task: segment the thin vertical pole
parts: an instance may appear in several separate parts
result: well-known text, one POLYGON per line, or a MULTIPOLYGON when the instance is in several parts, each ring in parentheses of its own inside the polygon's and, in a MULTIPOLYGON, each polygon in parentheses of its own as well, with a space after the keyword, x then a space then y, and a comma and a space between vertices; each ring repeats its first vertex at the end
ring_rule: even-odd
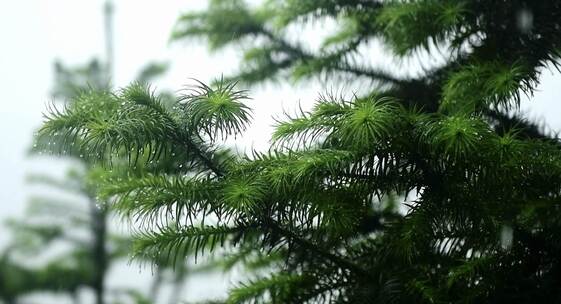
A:
POLYGON ((112 0, 106 0, 104 7, 104 21, 105 37, 106 75, 106 81, 108 85, 111 85, 113 74, 114 57, 113 50, 113 18, 114 6, 112 0))
MULTIPOLYGON (((107 240, 107 207, 105 203, 101 205, 93 195, 91 195, 93 204, 91 207, 92 222, 94 234, 93 250, 94 266, 95 264, 93 286, 95 294, 95 304, 105 304, 105 280, 108 264, 108 260, 106 244, 107 240)), ((106 0, 104 7, 104 27, 106 56, 105 61, 106 65, 104 78, 109 90, 112 86, 113 68, 113 4, 111 0, 106 0)))

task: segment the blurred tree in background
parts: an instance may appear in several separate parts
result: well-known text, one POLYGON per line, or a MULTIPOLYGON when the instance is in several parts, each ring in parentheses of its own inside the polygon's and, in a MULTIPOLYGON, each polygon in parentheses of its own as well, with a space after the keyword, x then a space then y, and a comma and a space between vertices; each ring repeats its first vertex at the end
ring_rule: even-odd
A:
MULTIPOLYGON (((65 160, 71 163, 67 176, 61 179, 53 176, 33 174, 29 176, 29 181, 66 194, 70 194, 70 198, 60 198, 60 194, 41 195, 31 198, 25 219, 12 219, 7 223, 12 233, 12 241, 3 254, 0 270, 0 298, 9 303, 15 303, 19 299, 37 292, 49 292, 69 295, 78 304, 80 288, 87 287, 92 289, 97 303, 119 303, 122 298, 140 304, 151 303, 157 299, 160 285, 170 281, 174 286, 171 302, 176 304, 186 276, 185 264, 179 264, 175 269, 162 266, 154 269, 155 274, 151 289, 148 294, 133 289, 108 287, 106 281, 108 271, 114 263, 125 260, 130 256, 131 240, 129 236, 110 232, 111 207, 97 195, 97 179, 103 169, 86 159, 80 151, 71 147, 64 152, 65 160), (34 257, 46 260, 30 266, 24 261, 34 257), (170 279, 165 273, 175 270, 170 279), (49 250, 56 253, 45 256, 49 250)), ((70 102, 86 90, 99 91, 107 91, 106 75, 101 64, 96 60, 92 60, 89 64, 75 68, 68 68, 59 62, 55 62, 55 86, 52 94, 56 99, 70 102)), ((167 70, 167 64, 153 63, 146 66, 138 76, 138 81, 147 82, 155 79, 167 70)), ((46 150, 56 150, 60 148, 50 137, 42 137, 31 150, 32 155, 42 154, 46 150)))
MULTIPOLYGON (((42 265, 26 268, 14 265, 14 270, 3 271, 3 282, 7 283, 1 294, 10 302, 34 292, 49 292, 65 293, 77 299, 79 288, 86 286, 93 288, 97 303, 103 303, 104 293, 104 280, 109 261, 126 255, 125 249, 130 240, 120 237, 107 235, 107 209, 96 198, 96 186, 88 182, 88 170, 93 170, 92 166, 82 160, 83 156, 75 149, 69 149, 65 155, 74 163, 66 178, 60 179, 47 175, 32 175, 29 180, 79 197, 67 203, 61 198, 44 195, 33 198, 29 205, 25 220, 11 220, 9 225, 13 232, 13 240, 6 255, 6 262, 14 259, 13 252, 25 257, 40 256, 50 248, 65 246, 66 251, 53 257, 42 258, 49 260, 42 265), (15 276, 23 276, 18 281, 11 278, 15 276), (86 205, 80 203, 81 199, 86 200, 86 205)), ((55 86, 52 96, 66 100, 70 100, 86 87, 96 90, 106 90, 104 83, 106 78, 102 68, 97 59, 85 66, 73 69, 66 68, 59 62, 55 62, 55 86)), ((42 154, 43 148, 37 149, 38 145, 44 145, 52 149, 55 143, 45 136, 42 143, 36 143, 32 149, 32 154, 42 154)))
POLYGON ((172 264, 216 250, 223 266, 244 265, 249 278, 231 289, 225 302, 320 303, 518 303, 560 301, 561 255, 559 206, 561 191, 561 155, 557 138, 516 112, 523 94, 532 97, 542 71, 557 66, 560 54, 561 4, 557 1, 457 1, 435 0, 401 1, 331 0, 313 1, 272 0, 251 7, 240 0, 212 1, 206 11, 182 15, 172 36, 176 40, 204 37, 213 50, 235 45, 245 50, 240 72, 207 85, 199 82, 183 92, 174 103, 168 103, 144 84, 135 83, 115 93, 85 92, 63 109, 51 109, 41 132, 63 147, 74 147, 87 157, 102 162, 107 169, 100 174, 99 194, 124 215, 136 220, 135 258, 158 257, 172 264), (278 121, 269 152, 240 155, 229 150, 223 140, 241 135, 251 120, 251 111, 245 103, 249 92, 237 90, 231 80, 250 85, 269 80, 302 80, 315 77, 361 83, 361 90, 350 97, 324 94, 311 109, 278 121), (367 64, 377 42, 398 62, 437 55, 447 59, 412 76, 367 64), (318 46, 307 45, 300 31, 306 23, 335 22, 337 29, 318 46))

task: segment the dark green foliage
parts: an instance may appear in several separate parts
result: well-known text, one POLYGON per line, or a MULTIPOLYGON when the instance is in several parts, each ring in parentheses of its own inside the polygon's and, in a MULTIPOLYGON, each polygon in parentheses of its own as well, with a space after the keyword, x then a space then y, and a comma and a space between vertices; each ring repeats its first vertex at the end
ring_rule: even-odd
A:
POLYGON ((240 1, 212 1, 207 11, 182 16, 173 38, 206 37, 214 49, 236 44, 246 47, 241 72, 209 86, 200 83, 174 105, 166 106, 145 86, 134 84, 115 94, 88 93, 81 99, 93 107, 110 95, 110 105, 84 111, 69 108, 50 115, 41 134, 62 134, 63 142, 79 144, 84 153, 98 153, 114 158, 123 154, 138 161, 117 165, 128 174, 99 187, 124 214, 140 220, 137 255, 161 255, 172 262, 206 253, 224 254, 223 267, 245 263, 252 278, 232 289, 226 303, 328 303, 519 303, 560 301, 561 257, 559 207, 561 192, 561 155, 558 140, 515 113, 523 94, 532 96, 543 70, 559 64, 561 5, 558 1, 363 1, 357 0, 305 1, 271 0, 258 7, 248 7, 240 1), (369 84, 351 98, 324 95, 311 110, 278 120, 271 151, 235 156, 217 140, 242 133, 250 119, 246 92, 236 92, 230 78, 249 84, 291 76, 295 80, 315 76, 325 79, 342 76, 352 80, 369 79, 369 84), (378 39, 399 59, 419 53, 443 53, 448 61, 413 77, 399 77, 359 63, 362 51, 371 39, 378 39), (326 39, 318 51, 291 37, 289 27, 330 18, 341 24, 340 30, 326 39), (133 171, 140 160, 149 164, 144 172, 133 171), (260 260, 258 271, 251 267, 251 256, 260 260), (270 252, 279 258, 259 259, 270 252))

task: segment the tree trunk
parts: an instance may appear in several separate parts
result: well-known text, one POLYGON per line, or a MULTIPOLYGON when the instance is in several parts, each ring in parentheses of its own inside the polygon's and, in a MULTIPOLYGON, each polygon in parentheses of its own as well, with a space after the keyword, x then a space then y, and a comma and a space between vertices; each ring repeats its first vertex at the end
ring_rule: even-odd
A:
POLYGON ((152 282, 150 290, 149 297, 152 303, 156 303, 156 302, 159 292, 162 280, 162 271, 161 267, 158 267, 156 271, 155 276, 152 282))
POLYGON ((106 216, 107 212, 104 206, 98 206, 94 199, 92 202, 91 213, 93 237, 92 256, 94 269, 92 287, 94 289, 95 297, 95 304, 104 304, 104 293, 105 295, 104 284, 105 275, 107 268, 107 254, 105 245, 106 241, 106 216))
POLYGON ((174 278, 174 282, 173 287, 169 301, 170 304, 174 304, 179 303, 179 301, 182 297, 182 293, 184 286, 186 278, 187 272, 186 266, 185 265, 181 265, 181 266, 176 269, 175 268, 174 278))

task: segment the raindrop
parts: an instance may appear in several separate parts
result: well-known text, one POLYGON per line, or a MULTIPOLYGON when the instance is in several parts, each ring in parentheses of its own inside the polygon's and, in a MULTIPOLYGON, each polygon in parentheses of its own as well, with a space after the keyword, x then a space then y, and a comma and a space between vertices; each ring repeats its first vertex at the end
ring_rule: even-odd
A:
POLYGON ((508 249, 512 246, 513 238, 513 229, 511 226, 507 225, 503 225, 501 229, 500 235, 500 239, 501 245, 503 249, 508 249))
POLYGON ((532 30, 533 26, 533 14, 530 10, 526 8, 523 8, 518 11, 516 18, 517 18, 517 26, 519 30, 523 33, 528 33, 532 30))

